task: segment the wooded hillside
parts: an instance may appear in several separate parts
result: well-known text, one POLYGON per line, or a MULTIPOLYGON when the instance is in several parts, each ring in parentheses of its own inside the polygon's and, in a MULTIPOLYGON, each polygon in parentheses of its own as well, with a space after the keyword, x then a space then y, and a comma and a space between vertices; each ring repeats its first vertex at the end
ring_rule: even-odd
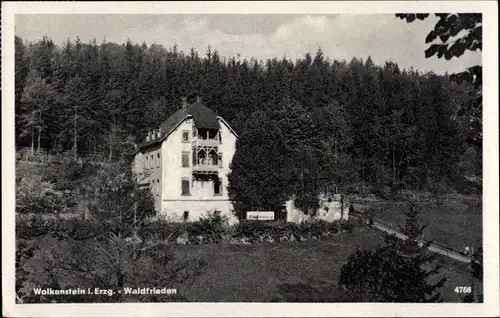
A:
POLYGON ((312 180, 326 178, 341 186, 365 184, 381 188, 385 187, 414 189, 456 186, 467 176, 481 176, 481 150, 467 144, 467 138, 470 133, 469 119, 456 113, 473 101, 475 94, 473 85, 452 83, 447 75, 425 74, 414 69, 400 69, 398 65, 389 61, 382 65, 375 65, 369 57, 365 60, 354 58, 350 62, 334 60, 323 55, 321 50, 294 61, 282 57, 264 61, 222 58, 213 47, 202 53, 191 49, 187 54, 175 46, 167 49, 159 45, 136 44, 129 41, 124 44, 69 41, 59 46, 47 37, 29 43, 16 36, 15 43, 15 79, 16 145, 67 150, 77 148, 79 153, 104 152, 111 159, 118 157, 144 139, 147 130, 157 126, 180 107, 180 98, 186 95, 191 103, 198 94, 205 104, 227 120, 245 141, 255 142, 244 134, 260 128, 245 124, 263 116, 276 124, 277 130, 272 134, 282 134, 286 151, 277 160, 287 163, 286 177, 312 180))

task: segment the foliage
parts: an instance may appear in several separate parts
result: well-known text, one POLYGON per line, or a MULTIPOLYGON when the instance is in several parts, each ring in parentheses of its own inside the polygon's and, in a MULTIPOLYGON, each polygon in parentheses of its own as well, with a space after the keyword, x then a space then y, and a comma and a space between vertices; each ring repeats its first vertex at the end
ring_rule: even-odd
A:
POLYGON ((38 216, 27 218, 20 217, 16 225, 17 239, 28 239, 30 247, 20 244, 17 271, 21 278, 17 285, 17 294, 23 302, 93 302, 154 301, 172 301, 176 299, 168 295, 125 295, 117 292, 127 286, 175 286, 176 282, 188 280, 199 274, 204 264, 200 259, 177 264, 169 247, 160 241, 150 242, 138 237, 138 233, 144 233, 144 225, 148 217, 154 215, 154 207, 150 191, 138 189, 138 176, 132 173, 128 164, 121 162, 116 164, 100 168, 86 186, 84 194, 90 202, 88 219, 67 219, 55 218, 51 219, 38 216), (61 289, 70 288, 96 288, 114 289, 116 294, 109 296, 92 295, 54 296, 37 296, 32 293, 32 287, 61 289))
POLYGON ((127 295, 116 292, 112 295, 77 295, 47 296, 33 295, 32 287, 61 289, 72 288, 93 289, 97 286, 102 289, 120 290, 125 286, 173 286, 197 276, 204 266, 203 260, 195 260, 184 262, 175 262, 174 255, 169 246, 162 244, 151 246, 145 246, 140 243, 124 241, 115 236, 101 240, 93 239, 82 241, 77 241, 70 239, 61 240, 48 236, 38 241, 31 257, 22 263, 22 270, 23 280, 17 291, 24 303, 53 302, 123 302, 146 301, 177 301, 176 297, 169 295, 127 295))
POLYGON ((354 254, 350 255, 342 269, 338 284, 343 287, 350 300, 356 302, 430 302, 439 301, 439 297, 431 293, 427 282, 428 276, 426 272, 415 265, 414 261, 403 256, 395 250, 388 247, 383 247, 374 251, 368 250, 357 250, 354 254))
POLYGON ((35 240, 47 235, 60 239, 65 239, 69 238, 75 240, 83 240, 95 237, 101 236, 105 230, 104 225, 93 219, 83 219, 78 217, 66 218, 57 217, 49 218, 38 214, 25 217, 18 217, 16 220, 16 238, 30 240, 35 240))
POLYGON ((38 138, 37 146, 40 150, 40 141, 42 137, 42 133, 46 130, 50 130, 50 126, 47 124, 53 119, 54 113, 50 111, 56 102, 56 93, 52 85, 35 70, 31 69, 27 75, 26 80, 21 98, 21 104, 18 118, 21 129, 20 137, 31 136, 31 148, 34 150, 35 138, 38 138))
POLYGON ((248 243, 268 243, 288 241, 303 241, 321 239, 326 239, 344 231, 352 232, 353 228, 353 224, 340 222, 330 222, 319 221, 299 224, 284 222, 241 221, 233 231, 233 238, 244 241, 248 243))
MULTIPOLYGON (((425 53, 426 59, 435 55, 439 58, 443 57, 448 60, 462 56, 467 50, 472 51, 482 50, 482 40, 483 26, 481 13, 463 13, 459 14, 441 13, 436 13, 435 16, 439 18, 434 27, 426 37, 425 42, 430 43, 435 42, 439 37, 440 43, 433 43, 426 49, 425 53)), ((459 83, 464 81, 472 84, 473 88, 471 91, 475 97, 468 103, 459 107, 457 113, 468 126, 468 136, 467 141, 480 150, 482 149, 482 123, 481 119, 482 97, 482 65, 475 65, 461 72, 450 75, 451 80, 459 83)), ((396 16, 409 22, 415 21, 415 18, 422 20, 428 18, 429 14, 396 14, 396 16)))
POLYGON ((63 211, 65 207, 64 202, 60 194, 55 191, 55 184, 43 180, 43 176, 39 174, 22 174, 17 176, 16 185, 16 212, 22 214, 55 214, 63 211))
POLYGON ((318 159, 319 153, 310 147, 305 146, 296 150, 291 154, 287 163, 287 168, 290 175, 288 185, 290 193, 294 193, 295 195, 294 205, 301 210, 314 215, 319 207, 319 199, 318 197, 320 190, 325 189, 321 186, 324 185, 324 180, 321 180, 321 171, 320 163, 318 159))
MULTIPOLYGON (((282 163, 308 148, 311 156, 318 159, 321 175, 304 175, 306 179, 318 181, 319 176, 342 191, 351 187, 402 189, 422 189, 446 178, 445 188, 464 184, 463 175, 481 175, 476 171, 481 165, 481 150, 473 156, 464 157, 466 142, 481 135, 481 113, 471 113, 471 122, 458 111, 470 107, 480 111, 473 83, 453 83, 449 77, 400 68, 391 62, 376 66, 369 56, 365 61, 355 57, 349 62, 328 59, 319 48, 315 55, 308 53, 295 61, 284 58, 262 61, 233 58, 224 59, 211 47, 203 56, 194 50, 184 54, 177 46, 165 49, 160 45, 139 45, 129 41, 123 44, 68 41, 59 47, 46 37, 34 43, 26 43, 16 36, 16 145, 55 149, 74 150, 83 155, 95 152, 106 153, 109 159, 125 159, 136 144, 144 141, 144 134, 178 109, 181 95, 191 100, 201 94, 205 104, 227 120, 242 138, 248 128, 252 134, 271 126, 280 130, 285 150, 278 147, 280 155, 269 159, 269 177, 289 180, 290 171, 282 171, 282 163), (262 125, 248 125, 252 115, 269 119, 262 125)), ((468 15, 459 15, 458 20, 449 15, 441 25, 446 28, 453 20, 461 23, 468 15)), ((244 151, 240 158, 241 170, 245 164, 244 151)), ((239 198, 248 202, 256 194, 250 193, 248 198, 239 198)), ((263 176, 250 176, 267 183, 263 176)), ((250 172, 258 163, 248 163, 250 172)), ((279 188, 282 184, 282 179, 273 181, 279 188)), ((254 205, 268 204, 267 199, 254 205)), ((475 34, 481 24, 473 26, 475 34)), ((273 192, 277 201, 283 198, 273 192)))
POLYGON ((387 235, 385 245, 373 250, 360 249, 350 256, 342 268, 338 285, 344 289, 351 301, 360 302, 438 302, 442 300, 439 290, 445 283, 446 276, 433 283, 429 280, 439 274, 439 266, 432 266, 431 262, 433 259, 426 250, 429 242, 425 243, 420 240, 423 228, 420 224, 418 211, 415 204, 410 203, 410 208, 406 215, 406 222, 402 232, 408 239, 402 240, 393 235, 387 235))
POLYGON ((63 191, 67 190, 80 193, 85 185, 85 184, 89 182, 92 175, 96 173, 99 168, 99 166, 90 162, 85 160, 80 163, 74 160, 70 160, 66 159, 59 163, 48 164, 44 166, 43 176, 44 180, 54 183, 57 190, 63 191))
POLYGON ((253 114, 247 124, 247 128, 240 136, 236 143, 236 151, 230 166, 231 171, 228 177, 229 183, 228 194, 240 219, 245 217, 245 212, 258 209, 268 210, 282 204, 286 198, 287 193, 284 163, 286 154, 285 144, 281 132, 267 116, 264 112, 259 111, 253 114))
POLYGON ((159 241, 163 241, 169 243, 175 242, 178 238, 186 232, 187 224, 181 223, 173 223, 163 219, 159 219, 157 220, 144 222, 143 226, 138 230, 137 235, 143 240, 159 241))
POLYGON ((146 218, 155 215, 154 204, 151 192, 147 189, 141 189, 139 186, 140 177, 131 171, 130 167, 125 163, 120 163, 103 167, 97 172, 86 188, 86 196, 90 198, 89 211, 91 216, 104 224, 107 228, 109 232, 125 237, 129 236, 133 233, 145 222, 146 218))
POLYGON ((187 228, 187 233, 189 242, 194 244, 220 243, 226 230, 227 222, 227 217, 220 215, 220 213, 216 213, 212 214, 210 213, 202 217, 200 217, 199 221, 191 223, 187 228))

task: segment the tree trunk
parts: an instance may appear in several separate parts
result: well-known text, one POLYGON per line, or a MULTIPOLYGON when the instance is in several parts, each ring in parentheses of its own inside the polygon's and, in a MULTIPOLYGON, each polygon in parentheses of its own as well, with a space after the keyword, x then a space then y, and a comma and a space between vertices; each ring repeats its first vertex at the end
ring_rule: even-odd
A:
POLYGON ((396 175, 396 170, 395 155, 394 144, 392 147, 392 163, 393 169, 392 184, 394 187, 395 183, 396 175))
POLYGON ((40 149, 41 135, 42 128, 40 127, 39 126, 38 139, 37 152, 40 153, 40 149))
POLYGON ((31 142, 31 154, 29 155, 33 155, 34 153, 34 143, 35 133, 35 129, 33 125, 32 127, 31 142))
POLYGON ((75 161, 77 158, 77 108, 75 105, 74 124, 74 155, 75 161))
POLYGON ((113 160, 112 159, 112 132, 110 132, 109 143, 109 161, 113 160))

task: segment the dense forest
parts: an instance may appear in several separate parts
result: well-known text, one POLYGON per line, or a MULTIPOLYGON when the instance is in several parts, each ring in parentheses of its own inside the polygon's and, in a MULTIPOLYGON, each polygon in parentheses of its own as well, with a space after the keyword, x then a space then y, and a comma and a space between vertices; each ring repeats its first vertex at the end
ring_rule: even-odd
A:
MULTIPOLYGON (((267 159, 276 161, 267 168, 289 166, 286 178, 308 180, 331 179, 339 186, 365 185, 395 189, 429 189, 457 187, 466 177, 481 176, 481 148, 468 143, 471 134, 469 118, 459 115, 459 110, 474 102, 475 90, 471 84, 452 82, 447 75, 420 72, 414 69, 402 69, 391 61, 376 66, 370 58, 339 61, 324 55, 320 49, 294 61, 286 58, 277 58, 264 61, 221 57, 216 49, 209 47, 203 54, 192 49, 185 53, 176 46, 167 49, 158 44, 113 43, 83 43, 78 39, 58 45, 46 36, 34 43, 15 37, 15 100, 16 146, 48 149, 52 151, 75 150, 80 154, 103 152, 110 159, 118 158, 144 139, 147 131, 157 126, 180 107, 180 98, 185 95, 190 102, 200 95, 205 104, 227 120, 241 137, 240 148, 245 149, 244 143, 254 143, 257 135, 283 141, 285 149, 276 156, 260 152, 267 159), (300 171, 300 177, 292 171, 300 171)), ((247 160, 236 155, 234 164, 243 164, 247 160)), ((248 154, 259 152, 246 149, 248 154)))

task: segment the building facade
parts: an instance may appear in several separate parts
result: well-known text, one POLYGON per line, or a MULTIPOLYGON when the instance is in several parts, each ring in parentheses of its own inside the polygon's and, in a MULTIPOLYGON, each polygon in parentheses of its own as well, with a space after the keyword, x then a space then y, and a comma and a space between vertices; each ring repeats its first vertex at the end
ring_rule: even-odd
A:
POLYGON ((229 166, 235 152, 237 134, 224 119, 203 104, 199 98, 193 103, 189 105, 184 97, 181 108, 166 120, 156 129, 149 131, 144 142, 139 145, 134 158, 134 171, 142 177, 142 183, 149 186, 153 194, 158 217, 162 217, 172 221, 195 221, 208 214, 219 213, 230 218, 230 222, 236 221, 233 211, 233 207, 227 193, 229 166))

